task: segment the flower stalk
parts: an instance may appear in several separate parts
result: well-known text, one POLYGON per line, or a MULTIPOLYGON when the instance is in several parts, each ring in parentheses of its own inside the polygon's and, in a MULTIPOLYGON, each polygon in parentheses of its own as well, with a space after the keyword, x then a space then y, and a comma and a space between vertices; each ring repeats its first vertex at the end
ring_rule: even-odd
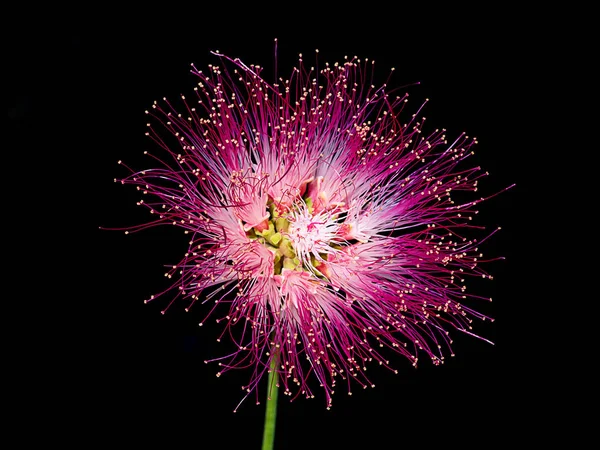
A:
POLYGON ((277 409, 278 390, 277 381, 277 364, 278 358, 276 353, 271 360, 270 368, 268 376, 266 409, 264 426, 262 450, 272 450, 275 436, 277 409))

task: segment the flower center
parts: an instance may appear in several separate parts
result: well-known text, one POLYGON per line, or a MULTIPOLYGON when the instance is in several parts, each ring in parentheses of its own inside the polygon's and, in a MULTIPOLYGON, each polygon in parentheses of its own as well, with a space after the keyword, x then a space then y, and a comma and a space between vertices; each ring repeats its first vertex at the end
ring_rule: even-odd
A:
POLYGON ((273 275, 280 275, 285 270, 306 271, 314 274, 319 277, 326 278, 328 274, 327 263, 328 256, 341 246, 349 243, 339 236, 340 225, 339 214, 331 211, 324 211, 314 214, 311 200, 308 198, 299 200, 282 212, 276 207, 274 202, 270 201, 267 206, 269 218, 259 225, 252 228, 247 234, 250 239, 257 240, 273 253, 273 275))

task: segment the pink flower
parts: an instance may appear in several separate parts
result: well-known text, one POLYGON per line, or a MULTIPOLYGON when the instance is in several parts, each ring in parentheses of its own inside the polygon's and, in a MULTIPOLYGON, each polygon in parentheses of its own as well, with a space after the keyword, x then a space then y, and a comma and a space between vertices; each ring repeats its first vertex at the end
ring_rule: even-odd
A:
POLYGON ((188 250, 170 273, 176 280, 169 291, 172 300, 181 299, 188 310, 195 302, 202 303, 208 315, 225 308, 223 324, 230 329, 237 351, 217 359, 221 374, 232 368, 253 367, 246 391, 254 391, 276 357, 279 382, 287 395, 313 397, 311 377, 323 387, 328 408, 337 384, 341 379, 351 393, 352 380, 362 387, 374 386, 364 369, 371 362, 389 367, 390 350, 408 358, 413 365, 424 355, 437 365, 452 353, 450 331, 471 333, 473 319, 488 319, 465 305, 484 298, 464 291, 467 276, 489 277, 480 267, 479 242, 469 236, 476 204, 485 199, 453 201, 452 195, 459 191, 461 200, 477 190, 478 181, 487 174, 466 163, 476 142, 463 134, 449 141, 443 129, 427 134, 419 114, 401 114, 408 97, 389 94, 385 86, 373 87, 368 76, 371 62, 353 59, 315 71, 300 64, 287 79, 271 85, 260 76, 260 68, 220 55, 225 67, 209 66, 208 74, 191 67, 200 80, 193 99, 184 98, 179 112, 167 101, 154 103, 147 113, 163 127, 157 129, 150 122, 148 134, 167 154, 153 157, 154 167, 141 171, 133 171, 120 182, 137 186, 155 220, 138 228, 170 223, 183 229, 190 237, 188 250))

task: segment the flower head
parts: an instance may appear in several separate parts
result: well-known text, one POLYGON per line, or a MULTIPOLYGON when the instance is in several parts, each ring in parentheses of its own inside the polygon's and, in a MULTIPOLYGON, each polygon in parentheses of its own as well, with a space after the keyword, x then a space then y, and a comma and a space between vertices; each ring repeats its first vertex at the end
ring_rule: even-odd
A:
POLYGON ((389 353, 398 352, 415 365, 423 354, 437 365, 452 353, 450 331, 459 330, 471 334, 471 320, 487 318, 466 306, 469 299, 483 299, 465 292, 464 280, 470 275, 488 277, 480 267, 479 242, 467 237, 475 207, 484 198, 455 202, 452 194, 477 191, 478 180, 487 174, 465 163, 476 141, 463 134, 449 141, 443 129, 425 135, 420 110, 403 118, 407 95, 395 96, 369 82, 370 60, 349 59, 314 71, 300 63, 288 79, 271 84, 261 77, 261 68, 219 54, 223 66, 210 65, 207 74, 191 66, 199 81, 193 100, 184 97, 179 111, 166 100, 154 103, 147 113, 152 119, 147 133, 167 154, 153 156, 154 167, 131 173, 119 181, 137 186, 144 195, 142 202, 156 218, 139 229, 164 223, 181 227, 190 238, 188 250, 169 275, 177 278, 170 291, 173 298, 186 300, 186 310, 195 303, 212 303, 206 314, 225 307, 223 323, 231 332, 237 351, 219 359, 220 374, 232 368, 253 367, 246 391, 253 392, 275 357, 279 380, 287 395, 313 397, 312 377, 323 387, 328 407, 337 382, 344 379, 351 394, 352 379, 362 387, 373 386, 364 369, 370 361, 389 367, 389 353))

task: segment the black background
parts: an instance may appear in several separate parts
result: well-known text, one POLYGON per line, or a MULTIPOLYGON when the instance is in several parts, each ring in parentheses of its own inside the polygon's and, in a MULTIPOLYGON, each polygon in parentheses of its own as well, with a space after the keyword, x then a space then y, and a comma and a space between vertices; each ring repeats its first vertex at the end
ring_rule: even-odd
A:
POLYGON ((532 275, 526 234, 535 214, 527 200, 531 183, 529 165, 542 152, 519 138, 530 99, 520 88, 533 80, 529 70, 542 58, 535 39, 525 35, 524 18, 504 10, 435 10, 426 4, 422 8, 389 10, 383 5, 324 7, 317 4, 244 7, 217 4, 192 10, 147 7, 126 15, 91 9, 46 35, 40 32, 30 54, 15 54, 24 71, 13 81, 17 87, 9 117, 16 130, 27 132, 41 115, 59 120, 49 133, 64 142, 63 158, 77 168, 65 184, 68 198, 75 198, 84 224, 71 221, 69 226, 91 232, 78 257, 70 261, 77 278, 79 306, 67 311, 86 338, 73 336, 68 340, 69 360, 78 368, 66 378, 79 401, 75 415, 86 416, 86 432, 72 431, 85 444, 99 442, 139 448, 153 444, 169 448, 260 448, 264 410, 251 395, 234 415, 248 374, 238 370, 216 378, 217 367, 202 362, 225 352, 215 341, 221 329, 215 325, 198 326, 206 311, 199 305, 186 314, 177 302, 162 316, 167 299, 145 305, 142 300, 167 287, 163 266, 176 263, 187 247, 183 233, 171 228, 153 229, 129 235, 97 227, 124 227, 148 220, 148 214, 134 203, 140 199, 134 188, 112 182, 125 173, 118 160, 140 169, 149 163, 141 153, 157 149, 145 135, 146 110, 155 99, 192 93, 196 78, 189 72, 190 62, 201 68, 218 61, 211 49, 264 66, 267 80, 273 72, 274 37, 279 39, 279 75, 288 75, 301 52, 307 65, 314 60, 314 50, 319 48, 321 61, 341 61, 345 55, 376 59, 376 80, 384 82, 393 66, 396 70, 389 85, 405 86, 410 95, 408 114, 427 98, 431 99, 424 112, 430 127, 446 128, 450 137, 464 131, 480 140, 472 161, 491 173, 480 185, 481 194, 493 194, 514 183, 518 186, 482 204, 476 223, 503 229, 483 247, 485 255, 507 257, 486 266, 495 279, 471 283, 472 290, 495 299, 480 307, 497 321, 477 324, 475 331, 496 343, 492 345, 454 332, 456 356, 437 368, 424 359, 416 370, 406 360, 390 355, 399 375, 374 366, 368 370, 377 388, 346 395, 340 385, 330 412, 317 385, 314 400, 280 398, 276 442, 277 449, 334 448, 402 448, 407 445, 454 444, 491 444, 538 438, 530 421, 544 406, 532 373, 530 311, 535 294, 528 278, 532 275), (40 87, 45 77, 53 84, 40 87))

